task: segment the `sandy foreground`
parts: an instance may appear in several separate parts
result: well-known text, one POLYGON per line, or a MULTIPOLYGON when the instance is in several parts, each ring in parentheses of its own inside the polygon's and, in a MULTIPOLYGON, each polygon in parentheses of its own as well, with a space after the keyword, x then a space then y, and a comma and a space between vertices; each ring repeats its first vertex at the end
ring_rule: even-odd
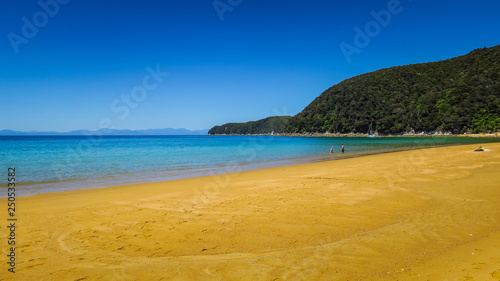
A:
POLYGON ((455 146, 373 155, 356 158, 181 180, 38 195, 17 198, 16 247, 16 274, 7 271, 7 199, 1 199, 1 256, 0 279, 5 280, 356 280, 500 280, 500 144, 487 144, 488 152, 472 152, 478 145, 455 146))

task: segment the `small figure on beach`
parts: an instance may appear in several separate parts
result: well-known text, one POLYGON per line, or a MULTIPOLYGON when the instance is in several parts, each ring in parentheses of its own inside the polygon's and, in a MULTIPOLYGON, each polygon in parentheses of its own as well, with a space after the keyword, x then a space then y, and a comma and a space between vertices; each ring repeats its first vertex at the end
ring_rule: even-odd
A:
POLYGON ((475 151, 489 151, 489 149, 487 149, 482 146, 480 146, 480 147, 474 150, 475 151))
POLYGON ((333 144, 330 150, 330 153, 333 154, 334 152, 334 147, 333 144))
POLYGON ((344 145, 342 143, 341 150, 343 154, 344 152, 344 145))

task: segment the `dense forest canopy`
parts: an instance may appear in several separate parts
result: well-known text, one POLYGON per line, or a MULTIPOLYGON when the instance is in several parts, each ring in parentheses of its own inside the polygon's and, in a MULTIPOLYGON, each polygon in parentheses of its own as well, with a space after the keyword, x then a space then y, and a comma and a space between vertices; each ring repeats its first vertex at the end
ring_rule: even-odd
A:
POLYGON ((367 133, 371 123, 374 131, 380 134, 396 134, 406 132, 424 132, 439 131, 455 133, 474 132, 474 133, 500 131, 500 45, 496 47, 477 49, 466 55, 442 61, 394 67, 383 69, 351 78, 329 88, 319 96, 301 112, 289 120, 285 128, 286 133, 312 133, 316 132, 345 133, 367 133))
POLYGON ((228 123, 220 126, 216 126, 209 130, 208 134, 210 135, 219 134, 217 135, 226 134, 235 134, 239 135, 254 134, 263 134, 282 133, 285 126, 291 116, 275 116, 273 117, 269 117, 256 121, 252 121, 244 123, 228 123))

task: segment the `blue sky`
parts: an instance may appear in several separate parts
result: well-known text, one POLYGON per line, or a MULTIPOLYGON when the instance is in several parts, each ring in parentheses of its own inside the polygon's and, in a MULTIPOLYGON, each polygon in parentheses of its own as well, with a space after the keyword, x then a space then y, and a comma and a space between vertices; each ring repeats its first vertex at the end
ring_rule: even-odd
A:
POLYGON ((202 129, 228 122, 243 122, 281 114, 295 115, 327 88, 352 76, 391 66, 440 60, 464 54, 476 48, 500 45, 500 2, 495 0, 472 1, 458 0, 431 1, 427 0, 351 1, 318 0, 314 1, 214 0, 162 0, 120 1, 45 0, 37 1, 17 0, 0 2, 0 85, 1 93, 0 128, 24 131, 68 131, 78 129, 94 130, 104 127, 123 129, 176 128, 202 129), (357 50, 346 56, 340 47, 342 42, 357 50), (357 36, 356 26, 365 34, 357 36), (380 15, 379 21, 373 16, 374 12, 380 15), (156 79, 149 72, 156 72, 156 79))

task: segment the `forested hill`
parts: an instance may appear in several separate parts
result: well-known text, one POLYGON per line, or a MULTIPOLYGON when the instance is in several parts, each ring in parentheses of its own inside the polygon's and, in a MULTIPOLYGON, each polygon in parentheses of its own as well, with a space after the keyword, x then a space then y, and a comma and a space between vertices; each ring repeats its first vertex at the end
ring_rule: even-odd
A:
POLYGON ((380 134, 411 132, 424 132, 439 131, 456 133, 500 131, 500 45, 496 47, 477 49, 465 55, 442 61, 394 67, 383 69, 351 78, 333 86, 319 96, 301 112, 289 120, 284 132, 291 133, 319 132, 342 133, 366 133, 373 122, 373 130, 380 134))
POLYGON ((239 135, 256 134, 265 134, 278 133, 282 133, 286 123, 292 116, 275 116, 273 117, 269 117, 256 121, 252 121, 244 123, 228 123, 220 126, 216 126, 209 130, 208 135, 220 134, 218 135, 227 134, 235 134, 239 135))

